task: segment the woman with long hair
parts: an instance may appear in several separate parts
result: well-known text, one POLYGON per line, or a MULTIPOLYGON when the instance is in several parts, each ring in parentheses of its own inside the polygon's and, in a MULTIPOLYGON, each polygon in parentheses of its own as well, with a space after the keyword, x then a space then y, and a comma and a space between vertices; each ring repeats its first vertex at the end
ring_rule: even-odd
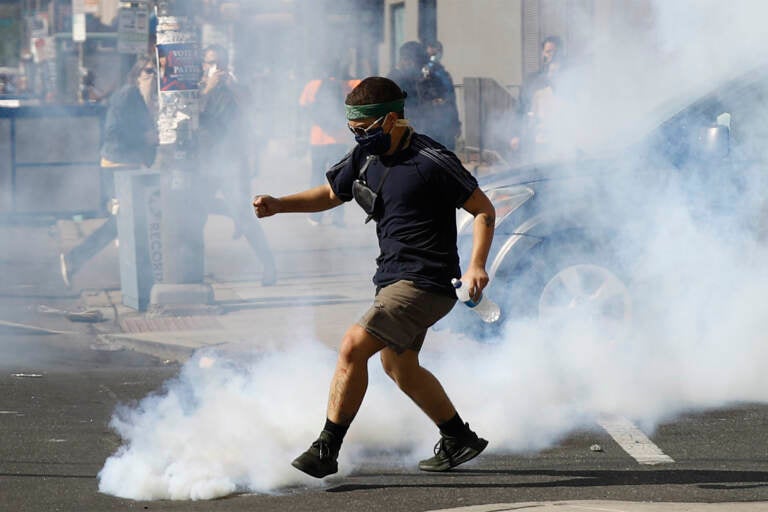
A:
MULTIPOLYGON (((158 141, 156 128, 157 68, 154 58, 148 55, 138 56, 127 76, 126 83, 111 96, 105 121, 101 151, 101 197, 105 207, 114 194, 114 170, 148 168, 154 163, 158 141)), ((84 264, 117 237, 117 221, 115 215, 109 215, 105 222, 78 245, 65 254, 60 254, 60 271, 66 287, 71 285, 71 276, 78 272, 84 264)))

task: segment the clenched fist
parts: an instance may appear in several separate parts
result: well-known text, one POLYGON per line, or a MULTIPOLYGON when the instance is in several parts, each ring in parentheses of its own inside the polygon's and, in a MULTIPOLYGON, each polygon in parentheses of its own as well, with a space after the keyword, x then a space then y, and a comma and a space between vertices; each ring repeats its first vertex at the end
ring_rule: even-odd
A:
POLYGON ((271 216, 279 212, 280 200, 268 195, 258 195, 254 197, 253 205, 256 216, 260 218, 271 216))

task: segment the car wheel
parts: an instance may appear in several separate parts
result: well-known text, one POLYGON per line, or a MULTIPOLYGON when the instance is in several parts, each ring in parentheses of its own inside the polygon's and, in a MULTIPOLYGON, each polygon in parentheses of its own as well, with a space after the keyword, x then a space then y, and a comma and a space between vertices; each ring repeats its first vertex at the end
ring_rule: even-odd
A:
POLYGON ((552 238, 531 249, 528 255, 513 269, 502 271, 494 277, 493 296, 499 298, 504 322, 521 318, 535 318, 549 325, 565 327, 578 322, 583 325, 589 324, 599 328, 605 339, 619 339, 625 337, 630 330, 633 319, 633 308, 631 292, 617 267, 609 256, 595 249, 604 245, 585 242, 561 241, 552 238))
POLYGON ((544 322, 558 326, 573 325, 577 323, 597 328, 602 338, 613 341, 625 338, 629 331, 632 321, 632 304, 631 295, 627 286, 614 272, 604 266, 592 264, 577 264, 565 266, 561 269, 546 282, 539 296, 538 307, 538 317, 544 322))

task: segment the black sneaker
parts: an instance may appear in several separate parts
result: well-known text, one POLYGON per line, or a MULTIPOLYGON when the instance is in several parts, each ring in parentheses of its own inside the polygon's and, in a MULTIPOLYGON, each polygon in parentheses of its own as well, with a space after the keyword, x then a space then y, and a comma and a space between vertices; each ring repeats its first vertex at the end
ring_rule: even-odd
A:
POLYGON ((338 471, 337 458, 341 443, 335 442, 334 435, 329 432, 323 430, 317 440, 313 442, 309 449, 291 462, 294 467, 316 478, 322 478, 338 471))
POLYGON ((486 448, 488 441, 477 436, 474 432, 470 431, 470 434, 466 437, 459 438, 442 435, 440 439, 435 446, 434 450, 435 456, 419 462, 419 469, 423 471, 438 472, 446 471, 454 467, 464 463, 472 459, 478 455, 486 448))

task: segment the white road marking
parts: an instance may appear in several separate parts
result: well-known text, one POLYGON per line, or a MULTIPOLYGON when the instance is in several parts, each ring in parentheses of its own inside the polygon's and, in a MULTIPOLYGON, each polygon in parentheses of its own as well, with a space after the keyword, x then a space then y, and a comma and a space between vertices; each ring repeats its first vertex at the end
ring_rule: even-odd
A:
POLYGON ((651 465, 675 462, 672 458, 665 454, 642 432, 630 421, 623 417, 607 417, 599 420, 598 423, 620 446, 624 450, 641 464, 651 465))
POLYGON ((9 330, 27 332, 47 334, 78 334, 73 331, 64 331, 48 329, 32 325, 18 323, 2 320, 0 320, 0 327, 9 328, 9 330))

